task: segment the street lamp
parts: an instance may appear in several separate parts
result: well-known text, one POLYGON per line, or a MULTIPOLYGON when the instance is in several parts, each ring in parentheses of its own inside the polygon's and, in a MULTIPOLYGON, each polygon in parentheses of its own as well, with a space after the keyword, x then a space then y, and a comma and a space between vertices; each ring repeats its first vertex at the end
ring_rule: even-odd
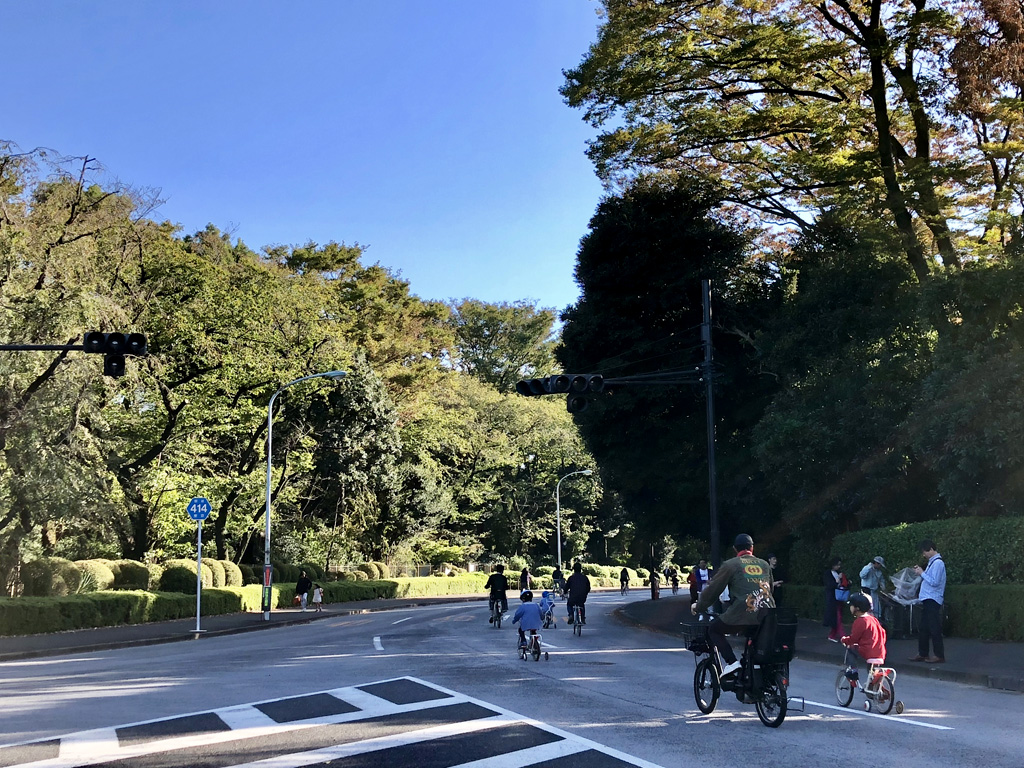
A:
POLYGON ((557 558, 559 572, 562 568, 561 543, 560 508, 560 485, 562 481, 569 477, 579 474, 589 476, 593 474, 593 470, 589 469, 585 469, 570 473, 560 478, 556 485, 556 513, 557 545, 557 558))
POLYGON ((270 548, 271 482, 272 460, 272 428, 273 406, 276 397, 286 389, 296 384, 318 378, 340 379, 347 375, 347 371, 329 371, 299 378, 289 382, 280 387, 271 397, 268 406, 266 456, 266 487, 265 510, 265 554, 262 607, 265 621, 270 621, 271 601, 272 568, 270 557, 270 548))

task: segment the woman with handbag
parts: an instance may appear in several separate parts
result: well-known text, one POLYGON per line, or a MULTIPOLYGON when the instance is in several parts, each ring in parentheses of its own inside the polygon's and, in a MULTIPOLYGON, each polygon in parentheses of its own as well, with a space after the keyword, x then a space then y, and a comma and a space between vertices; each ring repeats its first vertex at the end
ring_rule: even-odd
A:
POLYGON ((824 587, 825 609, 822 625, 830 628, 828 640, 838 643, 843 635, 842 613, 843 607, 849 598, 849 581, 841 569, 841 558, 834 558, 830 564, 829 570, 825 572, 823 581, 824 587))

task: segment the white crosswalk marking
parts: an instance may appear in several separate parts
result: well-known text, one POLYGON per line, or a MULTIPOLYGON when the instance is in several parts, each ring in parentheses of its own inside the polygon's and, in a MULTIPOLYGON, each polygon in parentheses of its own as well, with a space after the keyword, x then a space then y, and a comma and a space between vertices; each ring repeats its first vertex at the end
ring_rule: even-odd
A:
POLYGON ((397 768, 417 768, 417 751, 441 749, 455 768, 521 768, 543 762, 557 766, 559 761, 586 752, 584 759, 600 758, 599 765, 660 767, 525 717, 511 711, 416 678, 405 677, 283 698, 69 734, 36 742, 0 746, 0 765, 10 768, 79 768, 116 761, 120 768, 191 765, 200 751, 206 764, 220 768, 305 768, 368 753, 384 753, 380 759, 397 768), (245 761, 253 745, 258 745, 257 759, 245 761))

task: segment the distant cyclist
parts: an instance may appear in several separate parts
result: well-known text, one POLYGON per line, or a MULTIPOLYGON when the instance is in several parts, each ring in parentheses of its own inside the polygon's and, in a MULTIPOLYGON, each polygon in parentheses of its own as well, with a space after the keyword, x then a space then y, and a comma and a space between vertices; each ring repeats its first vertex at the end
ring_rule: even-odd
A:
POLYGON ((565 594, 565 580, 564 575, 557 563, 552 574, 552 579, 554 584, 563 595, 565 594))
POLYGON ((630 581, 630 577, 627 568, 623 567, 620 573, 620 590, 622 594, 628 593, 630 581))
POLYGON ((489 591, 489 610, 491 614, 488 619, 488 624, 493 622, 493 615, 494 603, 499 600, 501 604, 501 609, 503 613, 507 612, 508 608, 506 593, 509 588, 508 580, 504 573, 504 565, 498 564, 495 570, 489 577, 484 588, 489 591))
POLYGON ((585 614, 585 603, 591 587, 588 577, 582 573, 581 565, 578 561, 573 564, 573 572, 566 582, 566 603, 568 615, 572 620, 573 607, 579 606, 582 623, 586 625, 585 614))

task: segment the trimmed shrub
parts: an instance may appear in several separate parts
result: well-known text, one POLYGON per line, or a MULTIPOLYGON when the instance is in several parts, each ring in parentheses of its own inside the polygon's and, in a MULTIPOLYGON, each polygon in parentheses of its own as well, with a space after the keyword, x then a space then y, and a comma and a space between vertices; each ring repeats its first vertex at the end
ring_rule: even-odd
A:
POLYGON ((74 563, 75 567, 83 574, 80 581, 79 591, 87 591, 91 592, 107 590, 111 589, 114 583, 115 576, 112 570, 101 560, 81 560, 74 563))
POLYGON ((606 574, 604 567, 593 563, 582 563, 582 573, 588 576, 595 577, 604 577, 606 574))
MULTIPOLYGON (((325 580, 325 573, 323 568, 315 564, 306 562, 308 563, 303 563, 298 566, 299 570, 305 570, 309 579, 316 581, 321 581, 325 580)), ((298 580, 298 574, 295 579, 298 580)))
POLYGON ((203 566, 210 569, 212 576, 212 582, 211 586, 215 588, 220 588, 226 586, 226 577, 223 565, 220 561, 213 558, 209 558, 203 557, 202 562, 203 566))
POLYGON ((367 573, 361 570, 356 570, 354 571, 346 572, 356 581, 366 581, 370 579, 367 573))
POLYGON ((69 559, 55 558, 40 558, 36 560, 27 562, 21 567, 21 577, 25 596, 36 596, 40 597, 63 596, 76 592, 79 588, 81 581, 81 572, 69 559))
POLYGON ((356 577, 353 572, 344 571, 337 574, 339 581, 355 581, 356 577))
POLYGON ((554 566, 537 566, 532 573, 536 576, 541 577, 550 577, 554 570, 554 566))
POLYGON ((380 572, 375 563, 371 562, 366 562, 357 566, 358 570, 366 574, 367 578, 371 580, 376 580, 380 578, 380 572))
POLYGON ((149 576, 148 587, 148 591, 156 591, 159 585, 160 579, 164 570, 164 566, 157 563, 147 563, 146 566, 149 576))
POLYGON ((373 565, 377 567, 379 574, 378 578, 385 579, 390 578, 390 568, 386 563, 378 561, 373 561, 373 565))
MULTIPOLYGON (((181 567, 190 570, 193 575, 193 581, 196 573, 196 564, 195 560, 181 558, 168 560, 164 564, 165 569, 176 567, 181 567)), ((212 587, 213 575, 210 569, 204 561, 202 564, 202 574, 201 579, 203 588, 212 587)))
POLYGON ((261 578, 257 577, 255 568, 247 564, 239 564, 238 567, 241 573, 243 581, 243 585, 257 584, 261 584, 261 578))
POLYGON ((159 586, 160 591, 166 592, 183 593, 195 593, 196 587, 196 574, 194 568, 190 570, 186 567, 178 565, 170 565, 164 569, 160 579, 159 586))
POLYGON ((148 590, 150 583, 150 571, 146 564, 131 560, 120 560, 115 563, 117 569, 114 573, 114 580, 112 588, 116 590, 148 590))
POLYGON ((242 587, 245 583, 242 572, 238 565, 228 560, 220 560, 219 562, 224 569, 225 579, 225 586, 230 587, 242 587))

